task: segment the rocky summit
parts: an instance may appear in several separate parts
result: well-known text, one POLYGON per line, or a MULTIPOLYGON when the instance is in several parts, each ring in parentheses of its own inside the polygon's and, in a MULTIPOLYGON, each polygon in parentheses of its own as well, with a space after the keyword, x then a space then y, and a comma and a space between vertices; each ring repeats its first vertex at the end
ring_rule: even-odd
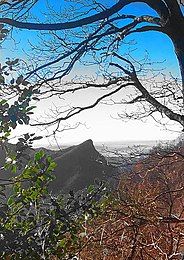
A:
MULTIPOLYGON (((55 194, 62 193, 66 193, 72 190, 77 191, 85 188, 91 184, 94 184, 95 180, 106 180, 110 177, 112 172, 114 168, 108 165, 106 160, 95 148, 93 144, 92 140, 88 140, 78 145, 72 146, 62 150, 58 151, 52 151, 44 148, 47 154, 51 155, 54 160, 57 164, 54 174, 56 177, 54 181, 50 184, 49 188, 50 192, 55 194)), ((1 170, 0 175, 0 179, 6 179, 11 178, 14 174, 7 171, 1 170)), ((0 162, 2 168, 5 160, 5 156, 4 152, 1 147, 0 152, 0 162)), ((34 149, 28 150, 29 154, 34 154, 34 149)))
POLYGON ((70 190, 79 190, 84 188, 89 185, 94 183, 95 179, 102 180, 108 178, 112 169, 112 167, 108 166, 106 161, 104 157, 96 150, 93 144, 92 140, 88 140, 78 145, 73 147, 66 152, 62 155, 55 158, 55 162, 58 164, 55 171, 56 179, 52 182, 50 186, 50 190, 57 193, 62 190, 62 191, 66 192, 70 190))

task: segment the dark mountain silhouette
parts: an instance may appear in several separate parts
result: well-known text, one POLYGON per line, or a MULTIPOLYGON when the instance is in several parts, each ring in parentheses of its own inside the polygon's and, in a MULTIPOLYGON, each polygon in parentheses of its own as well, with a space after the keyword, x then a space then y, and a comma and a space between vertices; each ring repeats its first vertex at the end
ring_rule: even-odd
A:
MULTIPOLYGON (((57 164, 54 174, 57 178, 50 184, 49 189, 54 194, 60 193, 65 193, 71 190, 77 191, 83 189, 91 184, 94 184, 95 179, 102 180, 106 180, 110 177, 112 172, 114 169, 113 167, 108 165, 105 159, 95 148, 93 144, 92 140, 88 140, 78 145, 74 146, 58 151, 54 151, 43 148, 47 154, 51 155, 57 164)), ((0 176, 1 179, 7 179, 13 176, 13 173, 6 171, 1 169, 0 176)), ((1 167, 4 163, 5 159, 5 154, 1 146, 0 151, 0 161, 1 167)), ((35 150, 29 148, 28 151, 29 155, 33 155, 35 150)))
POLYGON ((72 147, 67 152, 60 156, 55 158, 55 162, 57 163, 57 167, 55 172, 56 180, 51 183, 50 188, 53 191, 59 192, 61 189, 66 192, 70 190, 78 190, 82 189, 91 184, 93 184, 95 179, 103 180, 107 179, 110 174, 112 170, 112 167, 108 166, 106 161, 104 157, 96 150, 93 144, 92 140, 88 140, 83 143, 79 145, 72 147))

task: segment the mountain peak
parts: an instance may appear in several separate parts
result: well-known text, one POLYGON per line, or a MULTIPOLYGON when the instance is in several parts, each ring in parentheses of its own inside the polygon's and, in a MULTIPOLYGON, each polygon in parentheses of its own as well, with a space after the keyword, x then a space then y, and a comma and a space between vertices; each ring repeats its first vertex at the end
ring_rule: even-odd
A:
MULTIPOLYGON (((86 187, 91 184, 93 184, 95 179, 103 179, 108 177, 107 173, 110 173, 112 169, 108 166, 106 160, 103 155, 100 154, 95 148, 92 140, 88 139, 81 144, 69 147, 60 151, 46 150, 46 154, 48 154, 52 156, 57 165, 57 166, 53 174, 55 175, 56 179, 50 183, 49 187, 50 191, 56 194, 60 192, 67 192, 70 190, 80 190, 86 187)), ((12 173, 9 171, 1 171, 1 177, 6 179, 12 177, 12 173)), ((0 149, 0 161, 1 167, 4 163, 5 159, 5 154, 1 146, 0 149)), ((26 152, 30 152, 31 159, 33 157, 36 150, 32 149, 32 150, 26 152)), ((19 172, 16 173, 19 174, 19 172)))
POLYGON ((51 190, 55 192, 64 191, 72 189, 77 190, 82 189, 89 185, 93 183, 96 178, 100 179, 104 179, 104 174, 108 167, 105 159, 95 148, 92 140, 89 139, 78 145, 73 146, 65 153, 55 158, 57 165, 55 172, 56 180, 52 182, 50 186, 51 190))

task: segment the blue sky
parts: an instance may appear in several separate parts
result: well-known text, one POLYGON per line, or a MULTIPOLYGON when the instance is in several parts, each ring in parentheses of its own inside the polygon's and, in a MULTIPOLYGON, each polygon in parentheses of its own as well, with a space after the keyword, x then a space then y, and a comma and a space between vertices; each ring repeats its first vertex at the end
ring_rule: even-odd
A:
MULTIPOLYGON (((178 74, 178 64, 176 60, 175 54, 173 52, 173 47, 171 42, 169 38, 165 35, 161 33, 155 32, 147 32, 143 33, 138 33, 127 37, 125 41, 129 41, 134 40, 137 44, 131 48, 137 49, 134 53, 135 57, 143 57, 146 50, 149 54, 149 57, 154 61, 165 61, 165 67, 174 73, 178 74)), ((14 41, 10 40, 8 49, 5 41, 5 48, 3 51, 3 57, 5 58, 8 56, 12 55, 12 57, 18 56, 24 57, 24 51, 28 51, 30 48, 29 42, 36 44, 39 40, 37 36, 37 32, 35 31, 22 30, 14 29, 13 36, 14 41), (15 46, 15 42, 17 43, 15 46)), ((48 0, 48 1, 43 0, 39 0, 35 6, 32 12, 33 17, 37 18, 42 22, 46 21, 48 18, 52 17, 48 9, 48 5, 52 6, 53 10, 58 11, 59 7, 61 10, 69 5, 69 2, 48 0)), ((155 16, 156 12, 154 11, 145 4, 139 3, 135 3, 127 6, 123 9, 123 14, 144 15, 151 15, 155 16)), ((124 49, 129 48, 125 44, 124 49)), ((50 22, 54 22, 52 18, 50 22)), ((104 0, 108 3, 110 1, 104 0)))
MULTIPOLYGON (((62 133, 57 137, 64 143, 72 141, 77 142, 83 141, 86 139, 90 138, 97 142, 101 141, 136 140, 149 140, 170 139, 175 138, 178 134, 178 127, 175 128, 176 132, 167 132, 155 125, 157 124, 150 119, 147 123, 132 121, 125 123, 120 120, 113 119, 122 108, 117 106, 112 107, 101 105, 90 111, 84 113, 70 120, 70 123, 73 124, 78 121, 85 123, 87 128, 82 126, 75 130, 67 131, 62 133)), ((147 51, 152 61, 165 61, 161 67, 165 67, 167 72, 172 72, 175 76, 179 76, 178 66, 175 55, 173 51, 173 47, 168 37, 160 33, 154 32, 148 32, 140 34, 135 34, 127 37, 127 41, 134 40, 137 44, 131 48, 137 49, 134 52, 135 57, 143 57, 147 51)), ((37 32, 33 32, 24 30, 14 30, 13 37, 17 43, 16 46, 13 40, 8 40, 3 47, 2 54, 3 59, 10 56, 15 57, 20 57, 25 58, 24 51, 28 51, 29 47, 28 41, 37 42, 37 32)), ((135 4, 132 4, 123 9, 123 13, 139 15, 146 14, 151 15, 155 15, 155 12, 143 4, 139 3, 135 4)), ((41 22, 48 18, 45 12, 47 10, 46 1, 40 0, 34 8, 34 15, 38 17, 41 22)), ((36 114, 39 118, 40 107, 45 107, 45 112, 48 108, 50 103, 46 102, 39 105, 36 114)), ((62 9, 63 1, 49 1, 49 2, 54 8, 58 9, 58 3, 60 3, 62 9)), ((89 94, 83 97, 90 102, 90 98, 94 94, 89 92, 89 94)), ((60 101, 57 100, 52 100, 56 103, 60 101)), ((16 133, 20 133, 20 129, 18 129, 16 133)), ((80 73, 77 69, 76 73, 80 73)), ((82 97, 76 97, 81 99, 82 97)))

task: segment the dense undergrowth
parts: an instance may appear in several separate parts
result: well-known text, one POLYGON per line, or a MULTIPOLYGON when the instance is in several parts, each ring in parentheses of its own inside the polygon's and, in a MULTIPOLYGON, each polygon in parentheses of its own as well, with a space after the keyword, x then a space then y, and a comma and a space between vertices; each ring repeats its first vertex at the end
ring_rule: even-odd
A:
POLYGON ((86 245, 80 254, 81 259, 104 259, 108 260, 119 259, 140 259, 149 260, 153 259, 157 260, 174 259, 182 260, 184 256, 184 176, 183 172, 184 166, 184 147, 173 147, 168 149, 155 148, 146 159, 136 163, 130 173, 123 173, 121 177, 117 191, 113 195, 111 201, 103 214, 99 216, 94 220, 89 220, 86 226, 86 234, 85 241, 86 245))
MULTIPOLYGON (((69 259, 77 253, 81 249, 82 237, 78 232, 83 229, 83 224, 87 216, 93 217, 103 210, 104 204, 107 197, 105 186, 101 183, 95 186, 90 186, 87 191, 75 195, 72 191, 66 196, 59 195, 54 197, 47 190, 49 184, 53 179, 53 172, 56 165, 50 156, 48 156, 42 151, 35 153, 34 159, 29 161, 25 167, 19 175, 13 178, 6 184, 0 183, 1 190, 0 221, 0 259, 53 259, 54 256, 60 259, 69 259), (8 189, 10 194, 7 198, 6 193, 7 184, 12 186, 8 189)), ((7 165, 5 167, 12 167, 12 162, 7 165)))

